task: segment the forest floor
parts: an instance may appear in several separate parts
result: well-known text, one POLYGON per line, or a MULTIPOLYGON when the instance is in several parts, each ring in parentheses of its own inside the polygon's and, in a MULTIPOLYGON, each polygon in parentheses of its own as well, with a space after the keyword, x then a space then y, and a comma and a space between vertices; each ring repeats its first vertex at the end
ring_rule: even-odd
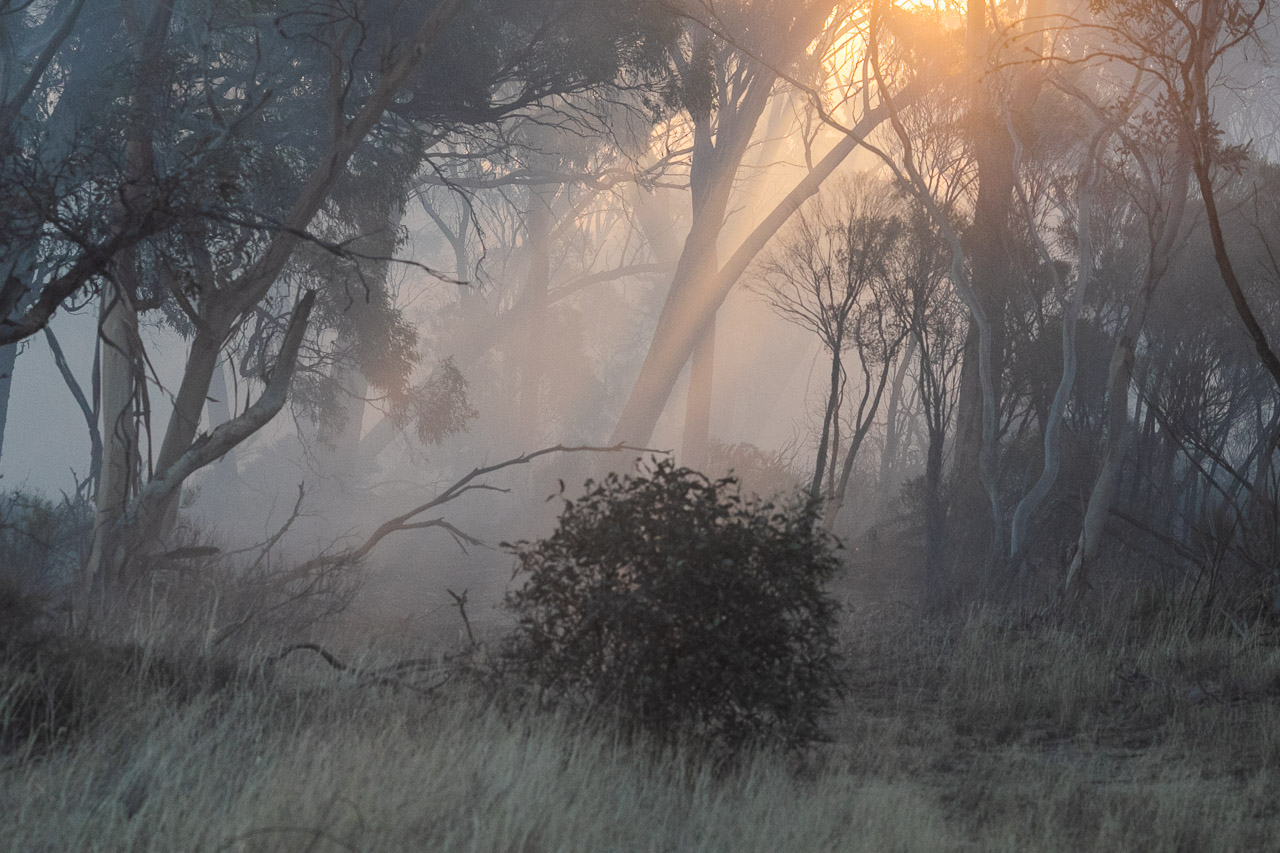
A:
POLYGON ((659 755, 560 715, 503 708, 484 689, 457 678, 439 686, 434 665, 369 674, 388 660, 371 651, 357 665, 365 675, 335 669, 309 649, 267 666, 173 654, 161 646, 93 646, 58 638, 12 647, 0 674, 0 850, 27 851, 654 851, 1207 850, 1280 849, 1280 638, 1259 629, 1198 635, 1156 613, 1052 625, 980 610, 959 621, 929 622, 898 608, 848 612, 845 633, 854 676, 847 699, 828 724, 833 739, 801 756, 759 751, 726 768, 671 751, 659 755))

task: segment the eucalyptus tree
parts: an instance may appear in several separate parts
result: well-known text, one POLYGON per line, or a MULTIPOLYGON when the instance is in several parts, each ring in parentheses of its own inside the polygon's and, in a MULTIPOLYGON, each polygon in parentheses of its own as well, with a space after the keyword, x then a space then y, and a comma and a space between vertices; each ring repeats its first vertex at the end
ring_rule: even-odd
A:
MULTIPOLYGON (((925 605, 935 608, 943 606, 949 593, 947 547, 947 510, 945 488, 945 454, 951 433, 958 392, 958 373, 967 334, 966 309, 946 280, 950 264, 949 247, 922 206, 905 199, 899 203, 903 227, 897 250, 890 256, 883 299, 891 305, 907 331, 909 344, 905 359, 911 360, 914 394, 924 426, 924 465, 921 500, 924 523, 923 559, 921 565, 925 605)), ((886 453, 895 426, 892 422, 886 424, 886 453)))
POLYGON ((1268 9, 1265 0, 1159 0, 1149 3, 1135 3, 1130 0, 1113 0, 1102 5, 1119 48, 1117 54, 1159 80, 1162 95, 1156 107, 1161 118, 1175 128, 1185 140, 1220 276, 1261 363, 1280 388, 1280 358, 1276 355, 1243 287, 1225 237, 1223 215, 1219 208, 1217 182, 1239 162, 1244 149, 1224 139, 1215 112, 1215 104, 1232 84, 1230 66, 1248 58, 1244 48, 1257 42, 1268 9))
MULTIPOLYGON (((846 18, 830 0, 725 4, 694 1, 687 4, 690 32, 681 66, 695 139, 694 160, 700 163, 691 174, 694 219, 680 256, 668 295, 646 355, 613 431, 613 440, 644 443, 649 438, 681 372, 701 346, 704 358, 692 368, 693 381, 706 388, 707 365, 716 311, 758 254, 783 225, 857 147, 856 140, 840 141, 808 171, 772 210, 768 211, 725 260, 720 261, 718 242, 738 168, 771 92, 782 83, 805 87, 839 46, 834 34, 846 18)), ((860 121, 858 133, 865 133, 883 119, 883 110, 872 109, 860 121)))
POLYGON ((1127 400, 1138 338, 1155 289, 1170 266, 1170 257, 1182 236, 1190 179, 1195 179, 1219 274, 1264 368, 1275 378, 1280 378, 1280 366, 1241 283, 1225 239, 1215 182, 1239 160, 1241 151, 1223 139, 1214 117, 1215 101, 1230 84, 1229 63, 1241 57, 1244 47, 1256 38, 1266 4, 1208 0, 1160 0, 1154 3, 1119 2, 1097 4, 1093 28, 1081 28, 1100 44, 1097 52, 1103 64, 1124 64, 1150 83, 1143 92, 1150 98, 1130 136, 1140 143, 1129 146, 1135 158, 1169 162, 1159 170, 1142 165, 1149 200, 1145 211, 1151 226, 1151 251, 1138 300, 1125 323, 1112 362, 1108 391, 1110 413, 1107 445, 1067 577, 1068 588, 1081 589, 1090 563, 1097 558, 1105 520, 1112 509, 1128 436, 1127 400))
MULTIPOLYGON (((1061 462, 1062 429, 1077 375, 1076 329, 1096 266, 1095 228, 1092 222, 1096 186, 1108 160, 1124 149, 1116 137, 1142 100, 1141 77, 1124 68, 1118 74, 1104 64, 1081 71, 1068 63, 1077 50, 1086 64, 1094 45, 1068 42, 1060 66, 1049 61, 1040 20, 989 20, 970 6, 966 33, 950 35, 951 64, 966 69, 959 81, 982 76, 982 87, 962 102, 969 130, 956 141, 973 171, 952 168, 944 182, 932 177, 933 146, 929 137, 913 133, 910 115, 892 109, 890 142, 878 151, 906 189, 920 202, 951 247, 949 279, 970 315, 970 336, 960 380, 951 493, 952 530, 971 530, 964 543, 954 539, 952 551, 961 563, 985 566, 976 583, 990 590, 1000 564, 1015 569, 1026 557, 1035 517, 1056 484, 1061 462), (1052 333, 1061 341, 1061 368, 1050 398, 1040 404, 1012 385, 1009 358, 1022 337, 1031 340, 1052 333), (1020 409, 1041 414, 1040 472, 1025 483, 1002 468, 1002 436, 1020 409), (1073 133, 1046 132, 1048 116, 1073 115, 1073 133), (974 465, 988 523, 975 524, 974 465), (971 181, 953 201, 942 192, 958 180, 971 181), (981 418, 974 414, 974 396, 981 400, 981 418), (1052 286, 1048 298, 1038 295, 1046 282, 1052 286), (979 539, 986 558, 977 557, 979 539)), ((881 37, 871 40, 869 62, 878 87, 890 87, 912 68, 920 34, 902 27, 887 7, 872 19, 881 37)))
MULTIPOLYGON (((536 439, 576 431, 597 432, 608 383, 597 372, 604 362, 616 360, 617 335, 603 343, 604 359, 592 359, 590 338, 599 337, 606 317, 591 318, 582 305, 619 292, 612 284, 669 273, 672 265, 652 257, 646 240, 633 225, 632 198, 650 195, 680 169, 688 149, 654 150, 648 146, 655 123, 668 115, 667 106, 645 105, 632 92, 588 93, 511 117, 465 159, 439 162, 416 180, 415 198, 428 218, 447 238, 437 248, 445 268, 467 268, 470 280, 455 295, 444 293, 425 333, 435 354, 452 359, 477 390, 478 432, 494 444, 518 451, 536 439)), ((397 433, 391 418, 382 418, 360 442, 366 460, 381 452, 397 433)), ((667 92, 664 101, 678 101, 679 94, 667 92)))
MULTIPOLYGON (((7 213, 0 227, 0 441, 7 413, 9 385, 19 349, 13 344, 39 332, 67 299, 82 305, 120 256, 176 224, 224 212, 228 206, 218 190, 234 159, 233 133, 212 131, 190 139, 170 157, 144 168, 141 148, 120 143, 150 124, 176 125, 187 99, 175 91, 159 93, 140 52, 156 47, 162 20, 137 7, 127 16, 113 5, 73 1, 41 3, 0 3, 0 201, 7 213)), ((234 124, 235 112, 229 105, 224 117, 234 124)))
MULTIPOLYGON (((131 559, 156 546, 172 521, 178 488, 187 477, 263 426, 283 405, 299 353, 322 359, 332 339, 307 327, 313 308, 331 327, 344 323, 340 308, 379 291, 396 241, 392 235, 411 182, 440 140, 578 88, 633 83, 656 70, 670 26, 663 12, 645 4, 545 0, 537 4, 450 0, 410 7, 377 1, 357 4, 192 6, 164 1, 151 10, 148 75, 187 99, 175 122, 134 141, 150 162, 164 162, 215 127, 234 140, 236 172, 223 174, 212 197, 228 200, 224 208, 158 236, 114 275, 113 305, 123 305, 126 319, 140 307, 132 291, 155 293, 191 331, 189 351, 168 427, 145 486, 138 482, 136 434, 114 426, 129 421, 139 385, 136 352, 108 378, 104 359, 104 415, 110 424, 104 473, 122 456, 121 476, 100 488, 94 552, 86 574, 86 586, 127 584, 131 559), (206 435, 196 435, 211 379, 228 340, 248 333, 258 368, 268 372, 259 400, 206 435), (122 388, 117 406, 107 405, 107 386, 122 388), (291 319, 256 327, 265 315, 291 319)), ((385 334, 370 358, 391 373, 386 388, 405 391, 411 336, 388 303, 368 296, 385 334)))
POLYGON ((891 256, 897 253, 902 228, 891 187, 866 174, 842 181, 807 206, 776 247, 759 266, 757 290, 779 315, 815 334, 830 362, 829 379, 824 391, 815 465, 808 489, 813 499, 825 499, 828 525, 838 513, 857 454, 877 414, 903 333, 890 301, 884 298, 891 256), (853 403, 850 447, 841 446, 841 425, 848 399, 853 403), (862 378, 860 393, 850 394, 848 353, 855 356, 862 378))

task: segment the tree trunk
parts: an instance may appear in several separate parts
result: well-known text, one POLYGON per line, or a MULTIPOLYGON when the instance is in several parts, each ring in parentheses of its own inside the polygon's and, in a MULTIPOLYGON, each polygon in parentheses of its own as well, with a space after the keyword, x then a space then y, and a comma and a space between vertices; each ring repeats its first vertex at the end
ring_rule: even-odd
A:
POLYGON ((948 598, 948 562, 946 554, 947 532, 947 513, 942 493, 944 449, 946 434, 945 425, 940 430, 931 424, 928 430, 928 442, 926 459, 924 507, 925 525, 924 586, 925 607, 935 612, 945 609, 948 598))
POLYGON ((703 470, 708 462, 709 440, 715 354, 716 321, 713 315, 694 352, 691 360, 682 449, 682 465, 696 470, 703 470))
POLYGON ((158 469, 117 524, 115 530, 116 552, 108 558, 118 563, 121 554, 135 553, 153 545, 159 538, 154 532, 177 504, 182 485, 191 474, 219 459, 265 425, 278 414, 285 403, 297 364, 298 354, 315 300, 315 291, 307 291, 294 308, 276 360, 259 398, 241 414, 189 443, 181 453, 162 469, 158 469))
POLYGON ((878 412, 893 364, 890 356, 885 358, 873 397, 868 386, 864 388, 863 399, 854 424, 854 432, 845 455, 841 471, 824 518, 824 528, 829 531, 833 528, 836 517, 844 503, 854 463, 869 432, 874 423, 876 413, 878 412))
POLYGON ((890 484, 897 485, 898 469, 898 456, 900 452, 901 434, 898 423, 900 410, 903 403, 903 392, 907 372, 916 352, 917 342, 915 336, 910 336, 906 350, 894 372, 888 400, 884 443, 882 448, 877 487, 879 500, 883 506, 890 500, 890 484))
MULTIPOLYGON (((162 478, 190 447, 197 434, 215 371, 220 363, 221 344, 226 334, 215 333, 212 326, 205 326, 193 338, 183 375, 156 463, 154 478, 162 478)), ((167 539, 176 525, 181 492, 174 492, 155 521, 154 527, 147 532, 149 541, 145 547, 155 548, 167 539)))
POLYGON ((1002 388, 1006 306, 1013 270, 1006 238, 1010 231, 1014 184, 1014 143, 983 73, 988 35, 983 0, 969 0, 968 18, 973 83, 969 122, 974 131, 973 145, 977 169, 978 191, 971 225, 964 237, 964 248, 970 264, 973 295, 985 316, 989 341, 984 343, 978 321, 971 324, 964 351, 957 404, 955 450, 952 474, 951 531, 965 531, 953 544, 952 552, 959 563, 991 565, 999 548, 1003 519, 982 523, 989 514, 986 480, 995 475, 997 449, 988 420, 991 409, 999 413, 1002 388), (989 390, 982 376, 983 347, 988 348, 989 390), (985 463, 992 469, 985 474, 981 469, 985 463))
MULTIPOLYGON (((358 368, 349 365, 338 368, 338 383, 341 389, 341 422, 333 437, 333 453, 337 471, 343 471, 357 459, 360 443, 368 390, 368 380, 358 368)), ((221 360, 217 371, 221 373, 221 360)), ((218 380, 215 373, 215 387, 218 380)))
MULTIPOLYGON (((748 98, 737 112, 726 111, 720 115, 713 133, 711 112, 694 116, 694 140, 690 166, 691 230, 682 252, 663 313, 665 314, 677 289, 691 286, 718 269, 718 242, 724 227, 729 198, 751 136, 767 101, 769 87, 753 74, 745 85, 748 98), (681 268, 690 270, 692 278, 681 279, 681 268)), ((715 350, 715 317, 713 313, 698 331, 690 358, 682 450, 683 464, 696 470, 705 466, 708 445, 715 350)))
MULTIPOLYGON (((611 443, 624 442, 643 445, 647 443, 684 365, 688 362, 705 324, 716 311, 759 252, 799 208, 818 191, 822 184, 865 138, 888 118, 889 110, 882 105, 869 111, 843 140, 837 143, 764 219, 749 234, 719 270, 693 270, 683 255, 646 356, 611 438, 611 443)), ((896 96, 899 105, 910 103, 917 90, 909 89, 896 96)))
POLYGON ((529 441, 538 444, 541 387, 545 366, 543 337, 546 333, 547 298, 550 279, 551 228, 553 224, 550 206, 552 199, 531 191, 525 221, 528 261, 527 276, 520 300, 522 332, 519 338, 520 359, 519 372, 520 390, 514 430, 510 443, 515 453, 527 450, 529 441))
POLYGON ((830 382, 815 466, 810 488, 810 498, 816 501, 822 497, 822 484, 827 468, 827 458, 830 451, 831 437, 835 422, 839 415, 842 366, 839 345, 832 356, 830 382))
POLYGON ((111 556, 115 553, 117 527, 138 487, 141 472, 136 411, 137 385, 141 378, 137 312, 116 284, 107 284, 103 290, 99 334, 102 341, 101 392, 103 459, 96 497, 96 507, 90 556, 81 580, 81 595, 88 604, 123 581, 111 556))
MULTIPOLYGON (((233 447, 224 457, 213 464, 205 483, 205 490, 212 503, 225 505, 233 499, 238 488, 238 473, 237 452, 233 447)), ((206 407, 209 431, 213 430, 232 419, 232 391, 227 375, 225 359, 219 358, 211 384, 206 407)))
MULTIPOLYGON (((1056 483, 1061 461, 1061 433, 1067 405, 1073 391, 1077 370, 1076 335, 1077 322, 1083 307, 1085 294, 1093 278, 1094 254, 1092 238, 1092 206, 1097 174, 1097 160, 1111 134, 1109 129, 1101 128, 1092 137, 1078 180, 1076 228, 1077 242, 1077 275, 1071 299, 1064 308, 1061 333, 1062 368, 1058 385, 1044 420, 1042 431, 1042 471, 1033 486, 1016 505, 1010 526, 1009 555, 1011 565, 1016 570, 1026 551, 1031 521, 1056 483)), ((1052 270, 1054 261, 1037 231, 1033 236, 1046 266, 1052 270)), ((1053 278, 1061 284, 1056 271, 1053 278)), ((1025 203, 1025 196, 1020 189, 1019 193, 1025 203)))
POLYGON ((92 497, 96 492, 102 465, 102 442, 98 422, 98 378, 96 374, 99 368, 100 352, 100 340, 95 347, 95 355, 92 365, 94 388, 91 401, 74 375, 59 342, 50 325, 42 329, 59 372, 81 411, 85 420, 90 439, 90 455, 89 470, 86 476, 77 482, 77 492, 92 497))
POLYGON ((11 392, 13 372, 15 368, 18 351, 18 344, 0 345, 0 458, 3 458, 3 444, 7 422, 7 412, 11 392))

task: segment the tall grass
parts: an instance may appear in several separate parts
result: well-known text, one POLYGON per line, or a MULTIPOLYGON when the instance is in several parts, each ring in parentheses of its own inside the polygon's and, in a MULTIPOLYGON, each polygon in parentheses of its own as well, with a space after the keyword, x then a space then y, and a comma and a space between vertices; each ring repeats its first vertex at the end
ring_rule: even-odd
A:
POLYGON ((942 832, 939 808, 909 785, 864 784, 852 777, 803 781, 787 771, 785 757, 761 753, 729 772, 689 763, 676 754, 653 755, 597 731, 583 731, 570 720, 478 710, 475 700, 460 697, 426 708, 419 699, 334 685, 323 691, 291 694, 239 690, 175 706, 162 694, 125 697, 73 746, 11 769, 0 778, 0 798, 8 803, 0 843, 7 850, 480 850, 493 851, 626 850, 916 850, 942 832))
POLYGON ((961 850, 1026 851, 1276 849, 1280 836, 1280 648, 1262 629, 1205 634, 1175 623, 1135 625, 1125 612, 1073 623, 1031 624, 1000 612, 980 611, 951 624, 863 611, 845 626, 854 687, 828 727, 835 739, 801 754, 754 750, 733 763, 711 763, 698 750, 654 749, 563 715, 514 708, 463 678, 425 694, 332 671, 313 656, 297 655, 271 665, 242 649, 233 664, 151 648, 88 646, 51 638, 38 654, 10 655, 0 676, 0 726, 19 733, 33 696, 58 694, 59 702, 40 706, 53 725, 28 738, 8 738, 0 767, 0 850, 277 851, 694 851, 961 850))

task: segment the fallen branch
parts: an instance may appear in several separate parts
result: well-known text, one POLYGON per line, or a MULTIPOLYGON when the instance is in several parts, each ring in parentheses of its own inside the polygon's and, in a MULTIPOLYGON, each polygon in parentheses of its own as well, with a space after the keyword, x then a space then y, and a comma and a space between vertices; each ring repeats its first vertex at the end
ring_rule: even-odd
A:
POLYGON ((345 663, 330 651, 317 643, 305 642, 291 645, 266 660, 267 665, 274 666, 297 651, 312 651, 333 669, 354 676, 362 684, 402 687, 421 693, 428 693, 438 689, 448 682, 453 673, 447 672, 436 682, 425 687, 405 680, 402 676, 418 671, 427 672, 439 670, 443 662, 426 658, 414 658, 371 669, 362 669, 345 663))

